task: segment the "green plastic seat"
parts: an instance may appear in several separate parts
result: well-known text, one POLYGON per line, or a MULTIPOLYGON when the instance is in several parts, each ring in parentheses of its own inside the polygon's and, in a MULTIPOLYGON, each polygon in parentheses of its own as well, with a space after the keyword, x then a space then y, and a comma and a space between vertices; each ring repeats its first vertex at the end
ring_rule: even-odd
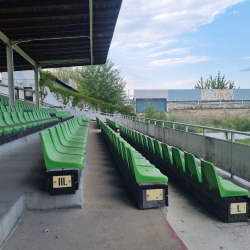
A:
POLYGON ((147 137, 144 135, 142 135, 143 141, 143 146, 147 149, 149 150, 147 137))
POLYGON ((170 162, 171 165, 173 165, 172 155, 171 153, 168 145, 164 143, 162 143, 162 151, 163 159, 170 162))
POLYGON ((66 154, 71 154, 80 155, 84 156, 85 152, 85 149, 81 148, 72 147, 68 147, 61 144, 57 134, 55 128, 49 128, 49 133, 52 140, 54 146, 58 152, 66 154))
POLYGON ((155 154, 162 158, 163 160, 162 148, 158 140, 154 140, 154 144, 155 154))
POLYGON ((202 182, 201 172, 199 167, 198 166, 195 158, 193 154, 188 153, 184 151, 185 165, 186 174, 187 173, 191 175, 191 176, 195 178, 200 182, 202 182))
POLYGON ((139 183, 148 183, 163 182, 168 183, 168 178, 160 172, 157 168, 153 167, 138 166, 135 161, 133 157, 132 150, 128 147, 126 147, 128 155, 129 163, 130 161, 131 168, 135 176, 136 182, 139 183))
POLYGON ((9 134, 13 132, 14 132, 14 128, 11 127, 6 124, 3 119, 1 115, 0 116, 0 128, 3 132, 4 136, 5 134, 9 134))
POLYGON ((67 130, 65 128, 64 124, 61 124, 57 126, 60 126, 63 132, 66 139, 66 140, 74 142, 86 143, 86 139, 74 137, 68 134, 67 130))
POLYGON ((17 114, 16 112, 12 112, 11 115, 11 117, 13 121, 16 125, 24 125, 28 128, 34 127, 33 126, 33 125, 29 123, 25 122, 26 123, 23 123, 18 119, 17 114))
POLYGON ((155 153, 154 144, 154 143, 151 137, 147 137, 148 145, 148 149, 153 153, 155 153))
POLYGON ((13 127, 13 131, 17 131, 24 130, 28 127, 25 125, 21 125, 21 124, 19 125, 15 124, 12 120, 9 113, 5 112, 3 115, 4 119, 6 124, 12 127, 13 127))
POLYGON ((217 172, 213 164, 202 159, 201 160, 201 167, 202 183, 205 185, 209 186, 211 190, 218 194, 222 197, 244 196, 249 196, 249 191, 236 185, 230 181, 219 179, 218 176, 217 172))
POLYGON ((185 164, 180 151, 178 148, 172 147, 172 153, 173 161, 173 165, 175 165, 179 168, 184 172, 185 172, 185 164))
POLYGON ((86 143, 79 142, 75 142, 69 141, 65 138, 64 134, 60 126, 58 125, 56 125, 55 128, 59 139, 62 145, 70 147, 83 148, 85 149, 86 147, 86 143))
POLYGON ((23 115, 24 118, 26 122, 32 122, 36 124, 36 126, 42 125, 41 124, 41 122, 35 121, 31 121, 31 119, 29 117, 28 112, 24 112, 23 115))
POLYGON ((22 112, 18 112, 20 113, 17 113, 18 118, 20 121, 21 122, 25 124, 26 123, 30 124, 34 127, 38 125, 37 124, 36 122, 27 122, 24 118, 24 113, 22 112))
POLYGON ((51 139, 50 135, 48 131, 42 131, 44 132, 40 132, 40 137, 41 139, 44 158, 46 169, 52 169, 73 168, 78 168, 80 172, 81 171, 85 159, 84 156, 82 156, 71 154, 66 154, 58 152, 55 148, 51 139))

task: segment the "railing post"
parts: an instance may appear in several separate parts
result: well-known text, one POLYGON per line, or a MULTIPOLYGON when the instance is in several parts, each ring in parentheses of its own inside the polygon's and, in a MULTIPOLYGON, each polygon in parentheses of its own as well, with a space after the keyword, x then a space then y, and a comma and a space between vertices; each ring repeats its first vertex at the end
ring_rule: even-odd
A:
POLYGON ((155 126, 156 124, 156 119, 154 124, 155 126))
POLYGON ((163 120, 162 125, 164 128, 164 122, 163 120))
POLYGON ((203 130, 204 143, 203 148, 203 159, 205 159, 206 151, 206 137, 205 139, 207 131, 207 130, 205 127, 203 130))
POLYGON ((188 126, 185 126, 185 132, 188 132, 188 126))
POLYGON ((234 161, 233 154, 233 148, 235 140, 235 134, 233 133, 231 133, 231 169, 230 167, 231 178, 234 178, 234 171, 233 166, 234 164, 233 159, 234 161))
POLYGON ((173 122, 173 129, 175 129, 175 124, 173 122))

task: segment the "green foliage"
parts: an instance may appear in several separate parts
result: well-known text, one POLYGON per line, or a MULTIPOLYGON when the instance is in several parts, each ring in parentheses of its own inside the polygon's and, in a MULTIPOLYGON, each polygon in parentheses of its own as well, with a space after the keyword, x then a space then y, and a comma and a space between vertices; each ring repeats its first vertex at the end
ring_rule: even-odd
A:
MULTIPOLYGON (((72 103, 72 106, 80 108, 81 110, 86 107, 87 108, 91 108, 96 111, 99 110, 104 113, 110 113, 112 114, 116 112, 123 114, 130 115, 135 115, 133 107, 129 106, 117 106, 87 96, 80 93, 75 93, 65 89, 58 88, 53 85, 53 81, 55 81, 57 77, 50 72, 48 71, 40 71, 40 81, 39 81, 41 93, 44 93, 39 96, 44 96, 45 87, 48 87, 55 97, 56 99, 66 105, 68 104, 71 99, 72 103)), ((46 96, 42 98, 44 99, 46 96)))
POLYGON ((119 105, 124 102, 125 93, 124 89, 126 82, 120 75, 120 70, 114 68, 114 64, 111 60, 107 60, 106 64, 100 65, 86 66, 77 69, 78 76, 76 81, 78 82, 79 86, 79 91, 85 95, 115 105, 119 105))
MULTIPOLYGON (((239 116, 231 117, 211 117, 208 119, 201 120, 197 119, 193 119, 187 116, 177 116, 171 111, 169 111, 166 116, 166 114, 163 110, 159 112, 157 111, 157 107, 155 106, 150 102, 148 102, 145 106, 145 110, 144 117, 147 118, 153 119, 167 121, 182 123, 188 124, 199 125, 209 127, 219 128, 232 130, 243 131, 250 131, 250 119, 245 117, 241 118, 239 116)), ((189 127, 189 131, 195 133, 200 133, 204 130, 197 128, 193 127, 189 127)), ((177 125, 176 123, 175 129, 185 130, 185 125, 177 125)), ((170 127, 174 126, 170 123, 165 123, 165 127, 170 127)), ((163 123, 158 121, 157 125, 161 125, 163 123)), ((228 134, 226 134, 227 139, 228 138, 228 134)), ((212 130, 210 131, 206 131, 209 132, 213 132, 212 130)), ((152 123, 154 124, 153 120, 152 123)))
POLYGON ((242 143, 243 144, 250 145, 250 139, 236 139, 235 142, 242 143))
POLYGON ((218 77, 217 75, 214 79, 211 74, 208 79, 204 81, 202 75, 200 79, 194 87, 194 89, 235 89, 236 87, 234 83, 234 81, 227 80, 225 79, 225 75, 223 76, 220 75, 220 72, 218 72, 218 77))
MULTIPOLYGON (((176 116, 170 111, 167 116, 164 110, 162 110, 159 112, 157 111, 157 107, 152 104, 152 102, 147 102, 149 103, 146 103, 144 111, 144 117, 147 118, 159 120, 164 121, 169 121, 182 123, 191 124, 197 124, 195 120, 193 120, 186 116, 176 116)), ((185 126, 183 125, 176 125, 175 127, 176 129, 185 130, 185 126)), ((197 132, 197 129, 194 127, 189 127, 189 131, 192 132, 197 132)), ((167 127, 171 127, 174 126, 170 123, 165 123, 165 126, 167 127)), ((157 122, 157 125, 162 125, 162 122, 157 122)))
POLYGON ((63 67, 59 68, 55 68, 51 69, 52 73, 59 79, 65 82, 65 83, 69 83, 69 78, 73 80, 76 80, 77 75, 76 68, 74 67, 63 67))

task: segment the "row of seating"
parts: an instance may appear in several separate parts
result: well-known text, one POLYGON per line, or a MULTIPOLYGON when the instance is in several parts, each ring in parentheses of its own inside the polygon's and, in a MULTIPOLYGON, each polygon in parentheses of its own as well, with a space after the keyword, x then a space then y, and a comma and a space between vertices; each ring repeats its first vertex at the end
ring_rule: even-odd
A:
POLYGON ((168 206, 168 177, 164 175, 153 165, 147 160, 118 134, 98 118, 96 118, 98 123, 100 126, 104 137, 123 176, 137 203, 140 209, 168 206), (152 191, 156 195, 151 198, 148 192, 152 191), (157 190, 158 191, 163 192, 157 194, 157 190))
POLYGON ((46 124, 51 123, 57 122, 57 119, 55 118, 50 117, 49 113, 45 112, 13 112, 7 113, 9 112, 3 112, 3 114, 0 114, 0 135, 3 135, 18 131, 24 130, 46 124))
POLYGON ((41 139, 46 169, 67 168, 77 168, 81 170, 83 166, 84 158, 88 135, 89 123, 84 116, 81 117, 77 117, 59 125, 56 125, 55 128, 49 128, 49 131, 44 131, 40 132, 41 139))
MULTIPOLYGON (((15 104, 15 111, 19 112, 26 111, 32 111, 41 112, 45 111, 51 114, 56 114, 57 112, 58 111, 54 108, 38 108, 32 105, 27 105, 23 103, 25 102, 20 101, 16 101, 15 104)), ((14 111, 13 108, 14 107, 9 106, 9 98, 1 97, 0 100, 0 106, 4 106, 5 108, 5 110, 3 111, 0 108, 0 112, 9 112, 14 111)))
POLYGON ((64 119, 62 120, 66 119, 69 119, 74 117, 71 113, 70 111, 61 111, 63 112, 58 112, 56 113, 56 117, 59 119, 64 119))
POLYGON ((117 151, 121 156, 123 160, 126 164, 131 173, 135 178, 137 183, 154 182, 163 182, 168 183, 168 178, 164 175, 157 169, 147 160, 129 144, 122 138, 104 123, 100 120, 100 124, 103 130, 106 133, 110 140, 114 145, 117 150, 117 151))
POLYGON ((120 126, 120 131, 131 139, 138 143, 163 159, 170 162, 171 165, 177 166, 181 170, 205 185, 209 186, 211 190, 218 194, 222 197, 245 196, 249 196, 249 192, 245 189, 240 187, 229 181, 223 179, 219 177, 214 165, 211 163, 201 159, 201 167, 198 166, 194 155, 184 151, 184 160, 181 153, 181 152, 178 148, 172 147, 172 155, 169 148, 169 147, 166 143, 162 143, 138 132, 127 128, 123 126, 120 126))
POLYGON ((116 131, 119 129, 119 125, 117 125, 115 121, 109 120, 111 119, 106 118, 106 122, 110 127, 116 131))

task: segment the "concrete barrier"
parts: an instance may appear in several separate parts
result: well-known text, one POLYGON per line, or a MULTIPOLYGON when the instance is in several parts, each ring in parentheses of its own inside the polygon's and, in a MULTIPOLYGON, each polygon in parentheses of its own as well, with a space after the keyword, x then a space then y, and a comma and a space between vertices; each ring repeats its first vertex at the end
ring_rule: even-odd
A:
POLYGON ((144 134, 152 137, 160 141, 168 144, 172 146, 177 147, 182 151, 186 151, 193 154, 198 158, 202 158, 213 163, 217 167, 221 169, 231 173, 231 157, 233 157, 233 174, 245 180, 250 181, 250 170, 249 166, 250 158, 250 146, 238 143, 233 143, 233 151, 231 148, 231 142, 229 141, 193 133, 167 127, 164 127, 143 122, 133 121, 131 119, 123 118, 122 121, 123 125, 140 132, 144 134))

